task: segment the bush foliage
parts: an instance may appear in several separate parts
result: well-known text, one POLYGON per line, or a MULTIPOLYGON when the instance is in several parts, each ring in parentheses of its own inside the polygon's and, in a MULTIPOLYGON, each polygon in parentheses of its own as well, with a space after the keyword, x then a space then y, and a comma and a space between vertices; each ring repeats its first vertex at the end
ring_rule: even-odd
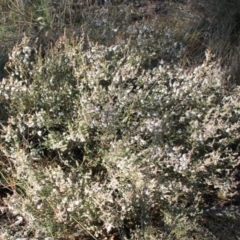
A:
POLYGON ((233 84, 232 78, 237 84, 238 58, 238 26, 239 4, 235 1, 221 0, 218 8, 213 1, 185 3, 170 0, 168 4, 156 1, 128 4, 122 1, 114 1, 102 4, 97 1, 83 1, 79 4, 72 0, 53 3, 46 0, 34 3, 11 0, 5 3, 13 13, 11 21, 24 21, 20 32, 27 30, 26 35, 10 52, 3 77, 0 83, 0 132, 0 195, 5 188, 12 194, 0 201, 1 239, 15 239, 33 237, 37 239, 172 239, 232 239, 240 236, 239 201, 240 133, 240 104, 239 87, 233 84), (76 36, 65 32, 55 43, 55 39, 63 27, 77 27, 76 36), (206 15, 199 22, 195 15, 203 9, 206 15), (228 28, 233 33, 222 38, 228 28), (191 7, 197 9, 192 14, 191 7), (237 74, 229 77, 229 72, 237 74))
MULTIPOLYGON (((183 69, 177 64, 160 61, 153 66, 148 60, 152 53, 152 49, 134 47, 134 43, 114 45, 109 47, 92 43, 84 37, 79 39, 63 36, 52 49, 48 50, 43 58, 38 48, 26 38, 12 50, 7 67, 9 74, 0 84, 1 102, 7 111, 8 124, 2 124, 2 150, 15 167, 12 176, 22 192, 11 196, 8 200, 9 208, 22 217, 26 223, 25 235, 35 229, 35 237, 51 236, 55 238, 83 237, 87 235, 98 240, 115 233, 120 239, 158 239, 162 238, 177 239, 198 234, 207 239, 213 239, 213 233, 202 222, 206 209, 226 203, 236 201, 238 184, 239 150, 239 122, 240 108, 238 91, 230 92, 223 88, 224 72, 210 51, 206 51, 206 57, 204 62, 191 71, 183 69)), ((176 43, 170 50, 180 56, 182 49, 180 43, 176 43)), ((14 236, 14 229, 10 229, 9 236, 14 236)), ((230 219, 235 217, 230 214, 230 219)))

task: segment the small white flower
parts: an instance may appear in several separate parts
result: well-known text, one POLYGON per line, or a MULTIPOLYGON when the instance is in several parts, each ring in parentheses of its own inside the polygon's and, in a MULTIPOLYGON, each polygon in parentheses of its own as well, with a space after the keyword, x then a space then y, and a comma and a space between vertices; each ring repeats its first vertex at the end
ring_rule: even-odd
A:
POLYGON ((69 212, 73 212, 74 210, 74 208, 72 207, 68 207, 67 210, 69 212))

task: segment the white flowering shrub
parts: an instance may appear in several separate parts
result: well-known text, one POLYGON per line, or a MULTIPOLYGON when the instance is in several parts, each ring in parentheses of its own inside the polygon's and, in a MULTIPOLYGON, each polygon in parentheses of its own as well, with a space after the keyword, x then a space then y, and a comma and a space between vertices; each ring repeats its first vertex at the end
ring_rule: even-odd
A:
POLYGON ((210 52, 206 52, 206 60, 192 71, 182 69, 177 65, 158 59, 154 67, 145 64, 151 55, 152 49, 142 51, 131 45, 115 45, 108 47, 87 42, 88 48, 83 40, 78 41, 62 37, 60 48, 56 46, 42 58, 35 47, 31 46, 26 42, 15 47, 9 57, 8 68, 9 76, 0 83, 1 99, 5 103, 8 116, 8 123, 2 126, 1 138, 4 146, 4 152, 12 161, 14 165, 13 177, 22 190, 22 194, 14 194, 8 201, 9 208, 24 217, 28 230, 37 228, 35 236, 51 236, 57 238, 64 238, 88 236, 97 239, 113 234, 122 239, 140 239, 148 236, 149 239, 172 238, 179 239, 184 236, 191 236, 197 228, 205 229, 201 221, 206 207, 235 202, 238 193, 239 141, 239 133, 240 97, 237 91, 231 93, 223 88, 224 72, 213 58, 210 52), (191 224, 195 229, 185 227, 191 224))

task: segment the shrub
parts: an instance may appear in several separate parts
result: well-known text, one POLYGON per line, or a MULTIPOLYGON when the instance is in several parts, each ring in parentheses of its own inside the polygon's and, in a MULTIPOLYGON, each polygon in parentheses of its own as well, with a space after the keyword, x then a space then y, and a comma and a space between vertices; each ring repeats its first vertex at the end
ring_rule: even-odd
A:
MULTIPOLYGON (((204 209, 234 200, 238 185, 237 178, 239 163, 239 119, 240 109, 238 92, 228 92, 222 87, 224 71, 208 50, 204 62, 189 73, 175 64, 159 61, 154 66, 150 63, 146 64, 151 58, 152 50, 144 47, 140 50, 130 42, 129 45, 114 45, 110 47, 85 42, 85 37, 79 40, 63 37, 60 42, 42 58, 35 47, 30 45, 27 40, 15 47, 10 55, 7 67, 10 74, 0 83, 1 99, 5 104, 8 116, 8 124, 2 127, 2 139, 5 155, 12 159, 15 169, 13 176, 17 185, 21 186, 23 194, 15 194, 8 199, 9 208, 26 219, 27 230, 36 229, 35 236, 70 237, 88 235, 98 239, 104 236, 116 233, 119 237, 137 239, 148 237, 149 239, 190 237, 201 232, 204 239, 212 237, 211 229, 202 234, 205 228, 201 220, 204 215, 204 209)), ((182 55, 177 43, 168 51, 182 55)))

